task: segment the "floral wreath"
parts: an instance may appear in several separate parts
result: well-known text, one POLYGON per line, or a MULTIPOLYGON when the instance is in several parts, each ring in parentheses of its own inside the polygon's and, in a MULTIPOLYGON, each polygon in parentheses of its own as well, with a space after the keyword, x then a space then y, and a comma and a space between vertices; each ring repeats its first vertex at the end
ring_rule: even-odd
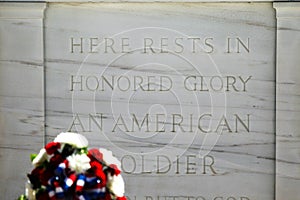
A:
POLYGON ((25 195, 20 195, 19 200, 127 200, 123 193, 125 192, 124 183, 121 173, 121 164, 119 160, 111 154, 112 152, 102 148, 98 149, 88 149, 88 141, 84 136, 77 133, 63 132, 56 137, 53 142, 48 143, 45 147, 41 149, 39 153, 31 155, 31 158, 34 168, 28 176, 28 183, 26 184, 25 195))

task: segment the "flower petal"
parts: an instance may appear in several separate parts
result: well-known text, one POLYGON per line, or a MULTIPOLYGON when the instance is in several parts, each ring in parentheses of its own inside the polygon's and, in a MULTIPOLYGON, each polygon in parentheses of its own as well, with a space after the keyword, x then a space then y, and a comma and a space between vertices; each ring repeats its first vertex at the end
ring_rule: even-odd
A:
POLYGON ((47 153, 45 148, 42 148, 37 156, 33 159, 32 163, 34 166, 38 166, 42 164, 42 163, 48 159, 47 153))
POLYGON ((119 197, 123 197, 124 195, 125 190, 124 181, 121 175, 120 174, 117 176, 113 176, 107 175, 109 176, 108 179, 108 185, 109 189, 115 196, 119 197))
POLYGON ((107 166, 114 165, 116 165, 119 170, 121 169, 121 163, 114 155, 113 157, 112 151, 106 150, 108 149, 101 148, 98 150, 102 153, 103 157, 103 160, 107 166))
POLYGON ((83 154, 74 154, 72 155, 67 157, 67 159, 69 162, 69 168, 77 173, 83 173, 92 166, 89 165, 90 159, 87 155, 83 154))
POLYGON ((54 140, 54 142, 64 143, 72 145, 76 147, 77 148, 83 148, 88 146, 88 140, 82 135, 77 133, 67 132, 63 132, 58 135, 57 136, 54 140))

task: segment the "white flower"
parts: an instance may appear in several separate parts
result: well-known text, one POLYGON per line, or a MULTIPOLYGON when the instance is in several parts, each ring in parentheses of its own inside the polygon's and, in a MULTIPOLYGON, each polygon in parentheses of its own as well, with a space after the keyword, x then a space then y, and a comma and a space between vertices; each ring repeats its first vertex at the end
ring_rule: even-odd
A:
POLYGON ((119 197, 123 197, 125 192, 124 180, 123 179, 121 175, 120 174, 118 175, 110 176, 112 175, 108 174, 108 181, 107 185, 109 189, 115 196, 119 197))
POLYGON ((25 186, 25 195, 28 200, 36 200, 36 190, 32 189, 32 185, 31 185, 30 181, 27 181, 26 185, 25 186))
POLYGON ((47 153, 44 147, 43 149, 41 149, 38 155, 33 159, 32 164, 36 167, 38 166, 48 159, 47 153))
POLYGON ((102 153, 103 157, 103 160, 107 166, 108 165, 115 164, 120 171, 121 169, 121 163, 117 158, 113 156, 112 152, 106 149, 102 148, 101 148, 98 150, 102 153))
POLYGON ((84 172, 91 167, 89 161, 90 163, 90 159, 87 155, 83 154, 75 154, 68 156, 67 159, 69 162, 69 168, 77 173, 82 173, 84 172))
POLYGON ((77 133, 67 132, 63 132, 58 135, 57 136, 54 140, 54 142, 56 142, 68 144, 75 146, 77 148, 83 148, 88 146, 88 140, 82 135, 77 133))

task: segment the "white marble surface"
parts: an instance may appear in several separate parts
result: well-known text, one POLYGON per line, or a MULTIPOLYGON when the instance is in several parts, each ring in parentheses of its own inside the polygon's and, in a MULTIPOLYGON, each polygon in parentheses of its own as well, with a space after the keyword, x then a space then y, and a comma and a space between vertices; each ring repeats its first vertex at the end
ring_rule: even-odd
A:
MULTIPOLYGON (((124 174, 126 182, 126 193, 132 200, 136 196, 137 200, 165 195, 176 196, 203 196, 206 200, 220 196, 225 199, 232 196, 237 199, 244 197, 260 200, 274 199, 274 169, 275 125, 274 121, 275 75, 275 11, 270 3, 258 4, 148 4, 131 4, 49 4, 45 14, 46 102, 46 112, 47 136, 53 137, 58 131, 62 131, 71 125, 72 114, 79 113, 83 126, 88 127, 88 113, 103 113, 107 117, 104 122, 104 132, 99 131, 94 125, 92 132, 84 133, 90 140, 92 146, 101 146, 112 149, 121 159, 124 155, 124 168, 128 171, 134 168, 131 158, 125 155, 133 156, 137 164, 133 174, 124 174), (130 113, 135 113, 140 119, 148 112, 152 114, 167 112, 169 124, 171 113, 179 113, 185 116, 184 128, 189 128, 187 118, 191 113, 196 116, 205 113, 212 113, 215 119, 211 125, 215 127, 221 115, 227 114, 230 125, 234 123, 233 114, 238 114, 244 119, 247 114, 251 114, 251 129, 249 133, 243 130, 238 133, 206 134, 197 132, 185 133, 179 130, 175 133, 170 132, 170 126, 166 125, 167 133, 147 133, 141 130, 130 133, 117 129, 113 132, 113 125, 120 114, 124 116, 126 123, 130 124, 130 113), (188 36, 213 37, 215 49, 212 54, 190 53, 191 43, 185 42, 187 50, 176 56, 172 54, 143 54, 138 50, 130 54, 104 53, 105 47, 101 43, 98 53, 91 54, 85 53, 70 53, 70 37, 78 38, 98 37, 100 42, 105 37, 113 37, 117 44, 121 38, 128 37, 132 48, 141 48, 141 41, 146 37, 152 38, 157 42, 162 37, 175 38, 188 36), (93 92, 85 90, 70 92, 70 75, 95 76, 125 75, 129 78, 166 75, 173 80, 172 92, 155 92, 107 90, 93 92), (184 78, 189 75, 202 75, 207 76, 253 76, 248 86, 248 92, 187 92, 182 85, 184 78), (226 37, 240 36, 244 41, 249 36, 251 44, 250 54, 246 52, 231 54, 226 54, 226 37), (173 162, 170 172, 166 174, 155 174, 158 154, 166 156, 173 162), (198 158, 200 150, 202 155, 208 152, 215 160, 216 176, 208 170, 207 174, 203 174, 202 160, 198 158), (196 174, 185 174, 187 155, 196 162, 196 174), (176 175, 176 155, 180 155, 180 173, 176 175), (144 163, 144 171, 152 171, 151 175, 142 172, 144 163)), ((82 132, 81 127, 76 125, 77 131, 82 132)), ((114 51, 121 51, 118 44, 114 51)), ((175 48, 170 45, 169 49, 171 53, 175 48)), ((197 128, 195 119, 193 129, 197 128)))
POLYGON ((300 106, 300 90, 299 86, 300 84, 299 77, 300 73, 299 66, 300 60, 299 56, 293 56, 293 51, 299 55, 300 49, 300 4, 298 3, 288 5, 281 3, 276 3, 274 6, 277 12, 277 77, 277 88, 276 92, 277 96, 276 113, 276 183, 276 193, 277 199, 286 199, 295 200, 299 198, 300 194, 299 188, 300 184, 300 128, 299 124, 300 116, 299 112, 300 106))
POLYGON ((44 95, 43 88, 43 35, 42 26, 43 10, 46 4, 26 4, 25 6, 20 4, 6 4, 0 3, 0 90, 0 171, 1 199, 16 199, 24 190, 24 183, 26 179, 26 173, 32 168, 30 162, 29 155, 39 149, 44 142, 44 106, 43 99, 44 95))
MULTIPOLYGON (((185 2, 198 3, 196 2, 204 3, 223 2, 229 2, 227 3, 234 2, 247 2, 245 3, 254 2, 286 2, 290 0, 47 0, 43 1, 37 0, 32 0, 32 2, 52 2, 56 3, 67 2, 79 2, 88 3, 95 2, 100 3, 105 2, 110 3, 114 2, 118 3, 135 2, 175 2, 180 3, 185 2)), ((5 0, 8 2, 24 2, 24 0, 5 0)))
MULTIPOLYGON (((74 116, 78 115, 85 129, 89 127, 88 114, 104 113, 104 132, 99 131, 92 120, 91 132, 84 132, 90 141, 92 147, 100 146, 113 150, 119 158, 123 158, 124 170, 129 171, 134 168, 132 158, 136 162, 134 174, 124 173, 128 199, 147 200, 189 199, 185 196, 202 196, 198 200, 206 199, 213 200, 254 200, 283 199, 296 200, 299 195, 299 140, 298 129, 299 89, 297 69, 299 46, 299 7, 297 3, 289 4, 280 3, 276 4, 277 19, 272 3, 241 3, 187 4, 165 3, 161 4, 123 3, 60 3, 38 4, 0 3, 0 81, 0 112, 1 135, 0 144, 0 183, 5 186, 0 189, 4 199, 14 199, 22 193, 26 174, 30 170, 29 155, 43 146, 44 140, 48 141, 61 131, 65 131, 70 125, 74 116), (214 50, 212 54, 186 52, 174 54, 174 44, 169 46, 170 54, 142 54, 138 49, 130 54, 104 53, 104 43, 100 44, 98 53, 70 53, 70 38, 84 38, 84 50, 88 49, 89 37, 97 38, 112 37, 118 45, 123 38, 129 38, 131 48, 141 48, 144 37, 154 38, 156 48, 157 42, 163 37, 174 39, 179 37, 184 39, 190 36, 198 36, 202 38, 213 38, 214 50), (131 80, 135 77, 167 76, 174 82, 171 92, 118 91, 88 91, 85 84, 85 91, 70 91, 70 75, 95 76, 127 75, 131 80), (187 130, 191 127, 188 120, 191 113, 195 116, 210 112, 215 116, 211 123, 212 127, 216 127, 221 115, 226 114, 230 126, 234 127, 234 114, 238 114, 244 121, 246 116, 250 114, 250 131, 248 132, 239 125, 238 133, 205 134, 198 131, 184 132, 178 127, 176 133, 172 133, 171 115, 176 112, 184 116, 183 129, 187 130), (183 79, 189 75, 251 77, 247 86, 247 92, 188 92, 183 86, 183 79), (112 128, 120 113, 124 117, 125 123, 131 123, 130 114, 135 113, 140 120, 147 112, 151 114, 164 113, 168 114, 165 134, 145 131, 125 132, 117 128, 113 133, 112 128), (238 37, 245 42, 250 37, 250 53, 241 47, 241 53, 226 54, 226 37, 238 37), (214 158, 215 175, 208 167, 203 175, 203 160, 199 155, 208 154, 214 158), (166 156, 173 163, 169 172, 165 174, 157 174, 157 157, 160 157, 159 167, 167 163, 166 156), (191 164, 189 172, 194 174, 187 174, 187 158, 191 164), (179 163, 175 160, 179 154, 179 163)), ((193 119, 192 129, 197 130, 197 119, 193 119)), ((150 127, 155 127, 155 117, 151 117, 150 127)), ((184 45, 191 49, 191 43, 185 39, 184 45)), ((210 121, 202 121, 205 129, 210 121)), ((81 126, 76 124, 77 131, 82 132, 81 126)), ((115 46, 115 51, 121 51, 120 46, 115 46)), ((90 87, 95 86, 92 77, 90 87)))

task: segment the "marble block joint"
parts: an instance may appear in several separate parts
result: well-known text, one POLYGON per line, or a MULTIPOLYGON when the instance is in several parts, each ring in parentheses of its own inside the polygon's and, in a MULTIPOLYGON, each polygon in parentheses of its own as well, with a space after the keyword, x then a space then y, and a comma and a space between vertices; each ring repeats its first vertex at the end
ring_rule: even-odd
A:
POLYGON ((300 3, 274 3, 274 7, 276 10, 277 23, 276 58, 277 56, 276 65, 276 199, 290 199, 295 200, 300 197, 300 192, 299 188, 300 184, 300 127, 299 123, 300 117, 300 57, 298 56, 300 52, 300 3))
POLYGON ((0 171, 1 199, 16 199, 18 195, 24 193, 24 182, 26 179, 26 174, 32 167, 28 160, 28 155, 39 150, 44 143, 44 87, 44 72, 43 19, 46 3, 0 3, 0 103, 0 171))

